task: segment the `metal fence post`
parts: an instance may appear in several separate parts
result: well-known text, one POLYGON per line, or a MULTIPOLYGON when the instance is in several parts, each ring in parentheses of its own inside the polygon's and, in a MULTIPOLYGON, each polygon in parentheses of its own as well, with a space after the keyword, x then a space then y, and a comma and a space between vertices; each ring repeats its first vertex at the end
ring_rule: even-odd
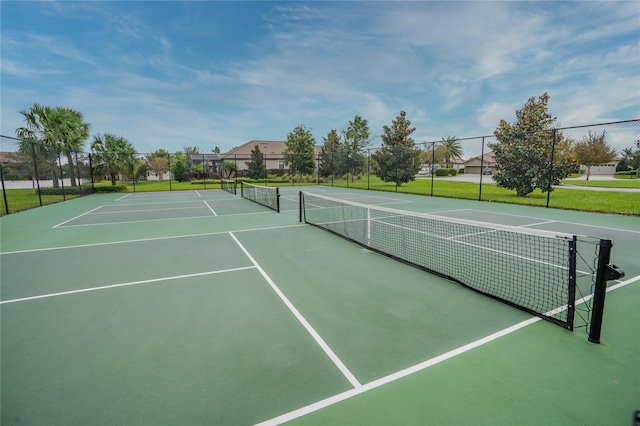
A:
POLYGON ((0 180, 2 185, 2 189, 4 202, 7 216, 9 213, 9 208, 7 200, 6 190, 5 185, 4 176, 2 164, 0 162, 0 180))
POLYGON ((38 196, 39 200, 39 205, 42 206, 42 200, 39 182, 39 177, 37 165, 36 155, 35 150, 34 143, 32 140, 31 144, 32 152, 32 156, 34 164, 34 169, 37 187, 38 196))
POLYGON ((556 138, 557 134, 556 129, 553 129, 552 132, 553 135, 552 140, 551 155, 549 169, 547 198, 546 203, 546 208, 549 208, 550 204, 550 196, 552 188, 553 180, 553 171, 555 151, 556 142, 556 138))

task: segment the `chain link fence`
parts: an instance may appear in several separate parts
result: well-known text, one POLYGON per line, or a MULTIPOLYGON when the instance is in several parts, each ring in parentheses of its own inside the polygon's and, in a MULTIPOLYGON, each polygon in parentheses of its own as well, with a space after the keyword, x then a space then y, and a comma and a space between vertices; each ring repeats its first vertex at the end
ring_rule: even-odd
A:
POLYGON ((635 215, 640 215, 640 180, 637 173, 640 166, 640 119, 613 123, 570 127, 514 135, 503 145, 501 158, 497 158, 494 148, 501 149, 499 136, 491 135, 456 139, 459 156, 447 155, 446 140, 420 142, 421 153, 418 168, 414 162, 396 161, 397 176, 402 174, 402 169, 416 170, 410 182, 380 179, 385 175, 379 172, 374 153, 381 148, 370 148, 355 154, 339 152, 327 154, 319 158, 319 183, 324 185, 419 194, 423 195, 520 204, 566 209, 635 215), (526 180, 528 184, 534 183, 535 190, 520 197, 516 190, 503 188, 516 180, 526 180), (509 155, 508 143, 514 152, 516 142, 521 144, 519 155, 509 155), (535 163, 526 156, 527 150, 535 151, 535 157, 542 160, 535 163))
POLYGON ((419 150, 370 148, 355 152, 322 152, 316 156, 312 172, 295 174, 291 169, 292 158, 279 154, 262 154, 260 159, 248 154, 171 154, 163 150, 152 153, 138 153, 110 168, 95 153, 71 152, 33 142, 2 136, 2 149, 0 153, 0 176, 2 184, 2 215, 98 192, 126 191, 130 192, 220 188, 220 179, 238 179, 269 186, 314 184, 435 196, 633 215, 640 215, 640 182, 637 172, 640 167, 640 119, 612 123, 560 128, 539 132, 502 136, 492 135, 454 139, 456 149, 446 148, 446 140, 417 142, 419 150), (515 180, 525 181, 536 188, 525 196, 519 196, 515 189, 504 189, 515 180), (506 143, 527 148, 519 155, 511 155, 506 143))

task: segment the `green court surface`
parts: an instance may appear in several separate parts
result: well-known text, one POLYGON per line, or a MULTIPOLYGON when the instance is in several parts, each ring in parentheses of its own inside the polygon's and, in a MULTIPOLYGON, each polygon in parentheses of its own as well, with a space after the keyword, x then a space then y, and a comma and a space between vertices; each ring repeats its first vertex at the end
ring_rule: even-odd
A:
MULTIPOLYGON (((337 188, 309 187, 304 190, 363 204, 518 227, 613 239, 612 261, 626 272, 623 278, 608 283, 601 344, 588 343, 584 318, 578 315, 572 332, 456 283, 376 253, 316 227, 299 222, 299 187, 281 189, 280 214, 222 190, 93 195, 0 218, 0 404, 2 425, 73 425, 77 424, 202 425, 302 424, 307 425, 541 425, 627 425, 640 404, 640 218, 337 188)), ((590 294, 591 276, 580 277, 578 299, 590 294)), ((588 264, 595 257, 588 247, 580 253, 588 264)), ((450 261, 474 263, 464 258, 450 261)), ((423 250, 437 252, 437 245, 423 250)))

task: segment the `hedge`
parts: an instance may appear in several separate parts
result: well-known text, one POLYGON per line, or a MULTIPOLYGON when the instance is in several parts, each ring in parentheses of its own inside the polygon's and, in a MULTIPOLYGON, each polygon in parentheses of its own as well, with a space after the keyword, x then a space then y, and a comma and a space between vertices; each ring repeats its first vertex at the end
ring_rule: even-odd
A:
MULTIPOLYGON (((79 187, 76 186, 72 187, 60 187, 56 188, 50 187, 46 187, 40 188, 40 195, 85 195, 93 193, 103 193, 122 192, 126 192, 126 185, 104 186, 97 186, 93 188, 90 186, 83 185, 81 191, 79 187)), ((35 193, 38 194, 37 190, 36 188, 35 193)))
POLYGON ((452 168, 439 168, 435 170, 435 175, 438 176, 456 176, 457 174, 457 170, 452 168))

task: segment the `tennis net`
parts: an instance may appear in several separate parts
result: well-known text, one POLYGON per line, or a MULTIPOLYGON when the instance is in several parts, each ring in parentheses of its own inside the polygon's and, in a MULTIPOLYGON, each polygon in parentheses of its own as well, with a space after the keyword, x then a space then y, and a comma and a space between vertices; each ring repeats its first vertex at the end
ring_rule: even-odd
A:
POLYGON ((280 209, 280 196, 278 187, 269 187, 256 185, 241 181, 240 183, 241 189, 241 197, 265 206, 279 213, 280 209))
POLYGON ((306 223, 320 227, 377 252, 452 280, 472 289, 538 316, 569 330, 573 330, 576 281, 576 237, 572 235, 462 220, 367 205, 300 191, 300 219, 306 223))
POLYGON ((221 179, 221 187, 222 189, 235 195, 237 192, 237 183, 235 180, 221 179))

